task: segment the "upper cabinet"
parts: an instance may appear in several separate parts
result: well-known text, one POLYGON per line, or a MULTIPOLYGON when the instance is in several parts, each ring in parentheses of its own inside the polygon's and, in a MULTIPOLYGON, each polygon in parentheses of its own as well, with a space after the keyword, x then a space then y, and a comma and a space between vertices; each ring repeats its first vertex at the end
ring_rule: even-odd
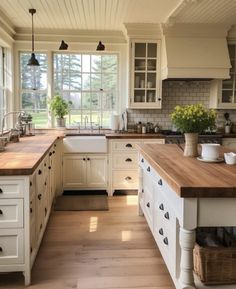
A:
POLYGON ((131 49, 130 53, 131 57, 130 62, 131 68, 130 85, 130 89, 129 108, 137 108, 141 109, 156 108, 161 108, 161 91, 160 68, 160 41, 131 41, 131 49))
POLYGON ((228 46, 229 54, 231 65, 230 74, 230 78, 225 80, 215 80, 211 81, 210 102, 210 107, 212 108, 225 109, 236 109, 236 55, 236 45, 234 44, 229 44, 228 46))

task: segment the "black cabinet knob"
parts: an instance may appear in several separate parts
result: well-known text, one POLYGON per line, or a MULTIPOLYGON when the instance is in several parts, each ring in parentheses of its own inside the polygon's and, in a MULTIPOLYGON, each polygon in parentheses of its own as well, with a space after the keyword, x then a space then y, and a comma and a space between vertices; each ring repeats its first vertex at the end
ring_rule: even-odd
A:
POLYGON ((126 145, 127 148, 132 148, 132 144, 129 143, 127 144, 126 145))
POLYGON ((164 232, 162 228, 159 229, 159 234, 162 235, 164 235, 164 232))
POLYGON ((161 98, 158 98, 158 101, 161 101, 161 98))
POLYGON ((162 182, 162 180, 161 178, 158 182, 159 186, 160 185, 164 184, 162 182))
POLYGON ((164 210, 164 205, 162 204, 160 204, 159 207, 160 210, 164 210))
POLYGON ((58 145, 54 144, 54 148, 55 147, 58 145))
POLYGON ((167 211, 164 215, 165 218, 169 220, 169 213, 167 211))
POLYGON ((163 240, 164 244, 167 245, 168 245, 168 238, 166 236, 163 240))
POLYGON ((145 205, 149 208, 150 208, 150 204, 149 202, 145 205))
POLYGON ((128 158, 124 161, 128 162, 132 162, 132 159, 128 158))
POLYGON ((46 165, 48 164, 44 163, 44 167, 46 167, 46 165))
POLYGON ((149 166, 147 169, 147 170, 149 173, 151 169, 150 168, 149 166))
POLYGON ((128 180, 126 181, 133 179, 129 176, 128 176, 124 179, 126 180, 128 180))
POLYGON ((51 166, 49 166, 48 169, 51 170, 51 166))
POLYGON ((38 170, 38 174, 41 175, 42 173, 42 171, 40 170, 38 170))
POLYGON ((90 161, 90 158, 87 158, 88 161, 90 161))
POLYGON ((143 188, 141 192, 144 193, 144 189, 143 188))
POLYGON ((42 196, 42 194, 39 194, 38 196, 38 200, 41 200, 42 196))
POLYGON ((3 252, 3 250, 1 246, 0 248, 0 252, 3 252))
POLYGON ((33 211, 32 207, 31 209, 30 207, 30 213, 34 212, 33 211))
POLYGON ((0 215, 3 215, 3 211, 1 209, 0 211, 0 215))
POLYGON ((144 161, 143 157, 141 160, 142 164, 144 161))
POLYGON ((53 154, 55 154, 55 150, 54 149, 53 154))
POLYGON ((50 157, 52 154, 52 152, 50 152, 49 155, 50 157))
POLYGON ((3 191, 0 187, 0 193, 3 193, 3 191))
POLYGON ((44 184, 46 187, 47 183, 46 180, 44 184))
POLYGON ((83 161, 86 161, 85 157, 84 159, 83 157, 83 161))

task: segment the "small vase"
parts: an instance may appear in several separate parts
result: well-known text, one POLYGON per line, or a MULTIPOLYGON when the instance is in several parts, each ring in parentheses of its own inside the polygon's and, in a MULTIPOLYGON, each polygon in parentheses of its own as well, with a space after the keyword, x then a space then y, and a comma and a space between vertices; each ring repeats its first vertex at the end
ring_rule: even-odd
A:
POLYGON ((57 127, 63 127, 64 128, 66 123, 66 119, 64 118, 56 118, 57 127))
POLYGON ((185 133, 185 141, 184 156, 189 157, 197 157, 198 155, 198 133, 185 133))

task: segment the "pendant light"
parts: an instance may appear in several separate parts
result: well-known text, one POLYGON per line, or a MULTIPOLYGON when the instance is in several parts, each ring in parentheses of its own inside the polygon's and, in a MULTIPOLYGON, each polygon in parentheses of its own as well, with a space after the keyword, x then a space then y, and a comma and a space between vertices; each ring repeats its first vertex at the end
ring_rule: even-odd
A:
POLYGON ((59 48, 59 50, 67 50, 68 48, 68 44, 64 42, 64 39, 63 41, 62 39, 61 44, 59 48))
POLYGON ((35 56, 34 49, 34 29, 33 16, 36 12, 36 9, 29 9, 29 12, 32 16, 32 51, 31 56, 29 60, 27 65, 30 66, 38 66, 40 65, 38 61, 35 56))
POLYGON ((104 51, 105 50, 105 46, 100 40, 98 46, 97 44, 97 49, 95 50, 100 51, 104 51))

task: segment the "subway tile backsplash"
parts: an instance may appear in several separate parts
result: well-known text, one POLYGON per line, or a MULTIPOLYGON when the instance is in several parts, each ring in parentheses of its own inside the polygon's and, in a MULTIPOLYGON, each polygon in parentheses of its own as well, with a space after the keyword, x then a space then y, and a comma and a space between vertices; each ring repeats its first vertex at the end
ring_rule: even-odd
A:
MULTIPOLYGON (((176 105, 181 105, 201 103, 207 107, 209 106, 210 86, 210 81, 164 81, 162 87, 162 109, 128 109, 128 124, 129 128, 133 128, 135 124, 140 121, 145 123, 148 122, 157 123, 163 129, 171 129, 172 127, 170 115, 176 105)), ((230 118, 232 122, 236 122, 236 110, 217 110, 217 127, 224 127, 224 113, 227 112, 230 114, 230 118)))

